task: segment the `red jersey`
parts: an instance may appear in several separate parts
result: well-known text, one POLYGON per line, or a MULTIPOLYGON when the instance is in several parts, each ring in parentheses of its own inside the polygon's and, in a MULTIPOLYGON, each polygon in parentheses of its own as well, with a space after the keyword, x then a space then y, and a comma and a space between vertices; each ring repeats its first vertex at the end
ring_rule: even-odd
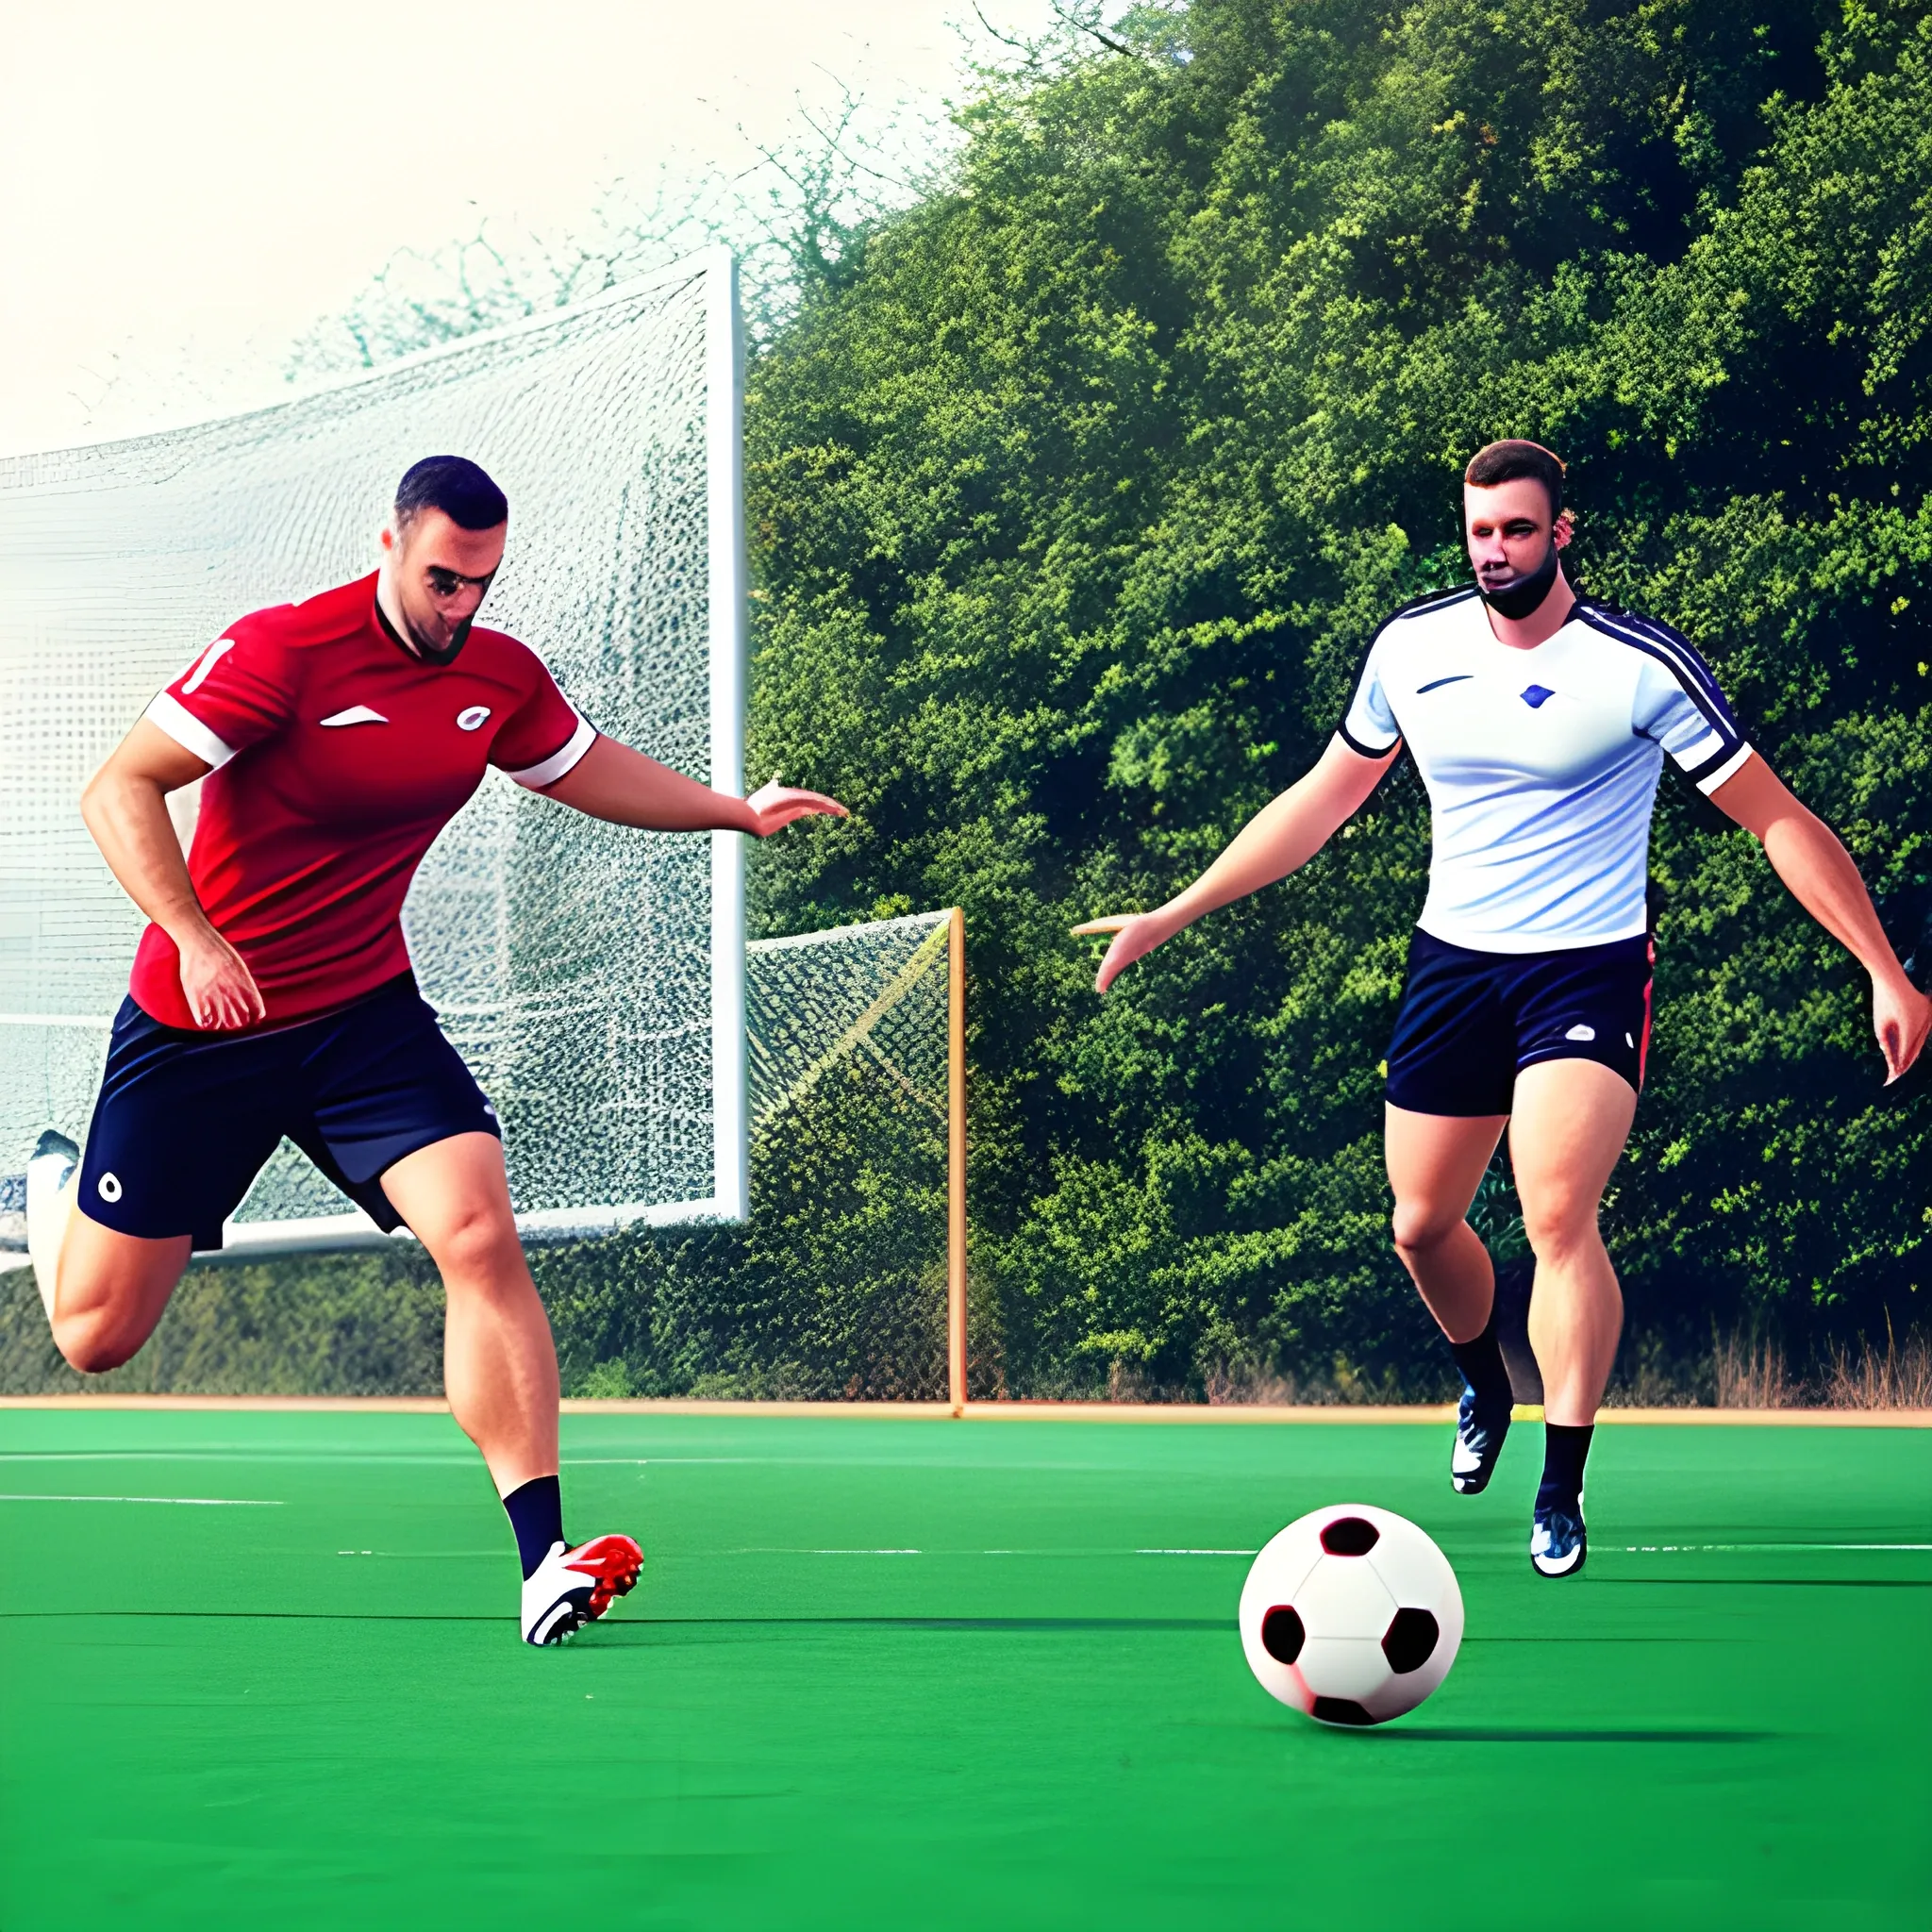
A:
MULTIPOLYGON (((556 782, 575 766, 596 737, 532 651, 508 635, 474 626, 454 661, 433 666, 406 650, 376 615, 375 575, 300 603, 253 613, 230 627, 147 708, 146 718, 209 766, 189 858, 191 882, 210 922, 250 967, 274 1024, 342 1006, 409 968, 400 916, 409 883, 429 846, 494 765, 532 789, 556 782)), ((179 951, 159 926, 148 925, 136 955, 130 992, 151 1018, 175 1028, 196 1027, 179 983, 179 951)))

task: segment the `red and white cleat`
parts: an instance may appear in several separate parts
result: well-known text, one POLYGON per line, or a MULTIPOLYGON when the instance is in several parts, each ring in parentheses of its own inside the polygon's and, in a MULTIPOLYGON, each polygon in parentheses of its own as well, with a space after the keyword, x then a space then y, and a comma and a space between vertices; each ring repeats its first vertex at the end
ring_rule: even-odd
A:
POLYGON ((542 1647, 566 1641, 585 1624, 602 1617, 617 1598, 628 1592, 637 1584, 643 1557, 640 1545, 628 1536, 608 1534, 571 1550, 558 1541, 523 1586, 521 1621, 524 1641, 542 1647))

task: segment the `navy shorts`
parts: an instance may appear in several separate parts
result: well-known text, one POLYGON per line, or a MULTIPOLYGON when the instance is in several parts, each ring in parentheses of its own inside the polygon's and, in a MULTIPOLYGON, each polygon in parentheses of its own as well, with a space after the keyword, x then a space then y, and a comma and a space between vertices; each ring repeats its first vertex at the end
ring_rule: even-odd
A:
POLYGON ((123 1233, 151 1239, 191 1234, 196 1250, 220 1249, 224 1227, 285 1135, 386 1231, 401 1224, 379 1182, 383 1171, 407 1155, 455 1134, 499 1131, 493 1109, 407 973, 350 1005, 325 1015, 256 1034, 212 1034, 162 1026, 128 997, 115 1019, 103 1082, 85 1145, 77 1204, 91 1219, 123 1233))
POLYGON ((1418 929, 1411 939, 1407 982, 1388 1058, 1387 1100, 1407 1110, 1458 1118, 1510 1114, 1516 1075, 1524 1067, 1550 1059, 1584 1058, 1607 1066, 1641 1091, 1650 1036, 1654 942, 1648 935, 1587 947, 1526 954, 1480 952, 1450 944, 1418 929))

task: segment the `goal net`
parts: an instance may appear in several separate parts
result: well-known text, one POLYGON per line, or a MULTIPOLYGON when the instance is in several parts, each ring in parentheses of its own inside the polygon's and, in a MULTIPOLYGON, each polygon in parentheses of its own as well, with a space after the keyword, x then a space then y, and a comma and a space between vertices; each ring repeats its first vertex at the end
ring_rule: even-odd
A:
MULTIPOLYGON (((636 1227, 621 1238, 547 1244, 531 1258, 554 1326, 567 1393, 963 1401, 966 1389, 962 920, 946 910, 751 943, 746 952, 751 1151, 749 1213, 743 1222, 636 1227)), ((394 1244, 381 1256, 241 1251, 258 1265, 192 1270, 152 1341, 107 1387, 141 1393, 434 1394, 441 1387, 440 1297, 426 1314, 423 1289, 435 1275, 418 1252, 394 1244)), ((31 1281, 0 1273, 0 1391, 69 1391, 77 1381, 56 1357, 31 1281)), ((0 1203, 0 1241, 22 1239, 17 1195, 0 1203)))
MULTIPOLYGON (((81 1139, 142 922, 94 850, 76 810, 82 785, 161 686, 237 616, 364 575, 397 477, 418 457, 448 450, 477 459, 512 502, 511 547, 484 618, 538 649, 592 724, 670 765, 730 791, 740 791, 743 659, 740 425, 741 372, 735 267, 720 251, 508 329, 471 338, 264 410, 143 439, 0 461, 0 1192, 12 1193, 37 1134, 51 1125, 81 1139)), ((601 824, 491 775, 425 859, 406 907, 406 928, 423 989, 499 1108, 520 1223, 531 1234, 589 1232, 634 1222, 741 1218, 746 1196, 741 854, 738 835, 655 836, 601 824)), ((342 1245, 375 1238, 374 1226, 285 1144, 228 1228, 232 1248, 342 1245)))
POLYGON ((959 918, 942 911, 751 943, 747 950, 752 1153, 750 1222, 736 1262, 740 1280, 711 1283, 707 1297, 716 1309, 746 1305, 753 1318, 740 1337, 746 1385, 810 1397, 963 1399, 965 1257, 959 918))

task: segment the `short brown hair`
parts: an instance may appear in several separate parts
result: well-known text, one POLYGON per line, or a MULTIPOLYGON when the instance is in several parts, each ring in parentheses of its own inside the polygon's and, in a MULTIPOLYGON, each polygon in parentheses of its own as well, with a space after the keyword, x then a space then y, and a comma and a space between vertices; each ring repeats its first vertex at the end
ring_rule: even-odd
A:
POLYGON ((458 527, 472 532, 493 529, 507 522, 508 514, 508 499, 491 477, 474 461, 451 454, 425 458, 407 470, 398 487, 393 505, 398 529, 405 529, 425 508, 436 508, 449 517, 458 527))
POLYGON ((1542 484, 1549 498, 1553 521, 1562 511, 1565 464, 1547 448, 1527 440, 1509 439, 1491 442, 1479 451, 1465 469, 1465 484, 1485 489, 1521 478, 1533 478, 1542 484))

